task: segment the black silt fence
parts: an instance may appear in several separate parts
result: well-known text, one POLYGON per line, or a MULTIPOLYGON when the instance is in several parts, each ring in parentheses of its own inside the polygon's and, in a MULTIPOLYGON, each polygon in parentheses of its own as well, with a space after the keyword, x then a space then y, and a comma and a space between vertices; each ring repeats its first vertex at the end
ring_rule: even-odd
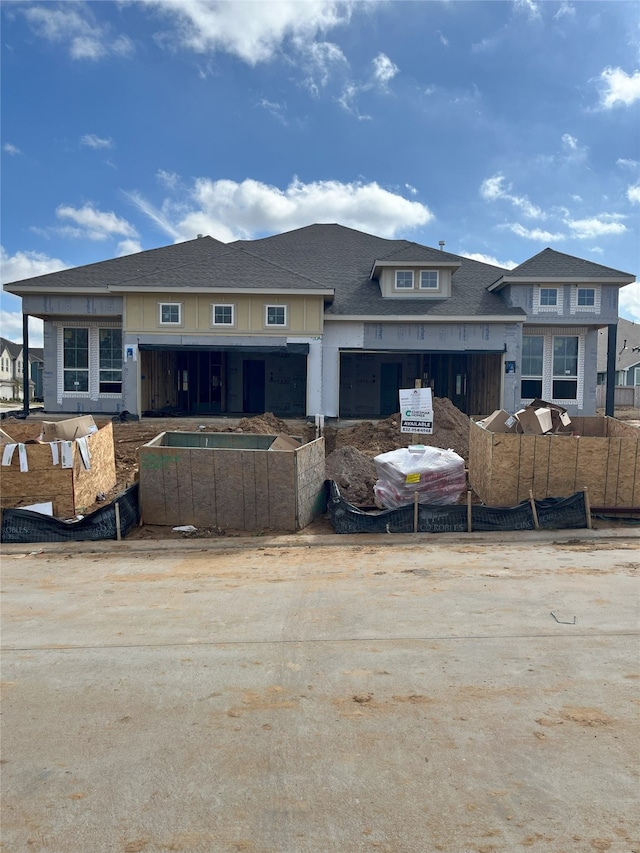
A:
MULTIPOLYGON (((339 534, 358 533, 414 533, 414 508, 413 504, 394 509, 366 511, 351 504, 342 497, 335 481, 329 480, 327 484, 327 495, 328 510, 335 532, 339 534)), ((533 510, 530 501, 525 501, 513 507, 489 507, 475 504, 471 508, 471 526, 473 532, 531 530, 535 529, 533 510)), ((587 516, 584 492, 578 492, 568 498, 550 498, 534 501, 540 529, 567 529, 587 527, 587 516)), ((417 532, 468 532, 467 506, 463 504, 444 506, 434 506, 418 504, 417 532)))

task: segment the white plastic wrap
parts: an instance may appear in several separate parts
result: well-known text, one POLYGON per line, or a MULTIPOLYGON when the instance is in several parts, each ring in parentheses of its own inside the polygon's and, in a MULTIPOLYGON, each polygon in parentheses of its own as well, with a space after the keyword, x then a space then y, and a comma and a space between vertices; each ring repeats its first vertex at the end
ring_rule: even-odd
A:
POLYGON ((466 478, 463 458, 453 451, 427 446, 416 448, 411 449, 403 448, 378 455, 374 459, 378 476, 378 480, 374 487, 375 499, 381 506, 393 509, 412 503, 417 491, 419 503, 439 505, 447 505, 455 503, 466 488, 466 478))

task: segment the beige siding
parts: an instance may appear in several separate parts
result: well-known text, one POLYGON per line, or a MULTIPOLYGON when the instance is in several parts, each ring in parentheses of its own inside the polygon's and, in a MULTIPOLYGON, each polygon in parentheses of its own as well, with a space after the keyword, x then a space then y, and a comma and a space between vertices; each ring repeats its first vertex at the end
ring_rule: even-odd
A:
POLYGON ((419 288, 420 270, 434 269, 436 268, 425 266, 417 267, 402 267, 403 270, 413 270, 414 276, 414 289, 395 290, 395 268, 383 268, 380 279, 381 295, 386 298, 440 298, 451 296, 451 269, 439 269, 439 286, 437 290, 423 290, 419 288))
POLYGON ((156 294, 131 294, 124 297, 125 332, 129 333, 206 334, 214 335, 271 334, 276 335, 321 334, 323 327, 323 297, 298 295, 284 296, 225 294, 212 296, 208 294, 156 294), (159 303, 177 303, 181 305, 181 324, 159 324, 159 303), (265 311, 267 305, 287 306, 287 325, 266 328, 265 311), (213 304, 219 305, 230 304, 234 306, 235 325, 212 325, 213 304))

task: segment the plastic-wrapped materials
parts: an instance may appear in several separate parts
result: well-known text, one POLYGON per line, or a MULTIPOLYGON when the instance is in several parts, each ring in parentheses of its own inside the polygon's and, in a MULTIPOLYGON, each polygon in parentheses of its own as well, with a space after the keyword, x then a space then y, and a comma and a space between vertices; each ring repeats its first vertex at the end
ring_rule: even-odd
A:
POLYGON ((442 505, 454 504, 466 488, 466 478, 463 458, 453 451, 429 446, 414 446, 410 448, 401 448, 374 457, 378 479, 374 487, 376 502, 381 506, 393 509, 412 503, 416 492, 418 493, 418 502, 423 504, 442 505))

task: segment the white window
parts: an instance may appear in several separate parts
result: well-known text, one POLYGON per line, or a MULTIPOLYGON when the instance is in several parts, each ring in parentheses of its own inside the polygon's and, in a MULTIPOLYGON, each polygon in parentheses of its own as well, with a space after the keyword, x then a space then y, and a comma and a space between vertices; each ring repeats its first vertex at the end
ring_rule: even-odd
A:
POLYGON ((527 399, 542 398, 544 339, 543 335, 523 335, 521 377, 521 399, 527 399))
POLYGON ((395 289, 413 289, 414 285, 413 274, 413 270, 396 270, 395 275, 395 289))
POLYGON ((420 289, 438 289, 438 270, 422 270, 420 273, 420 289))
POLYGON ((179 325, 182 321, 182 303, 159 303, 159 323, 162 325, 179 325))
POLYGON ((100 328, 99 333, 99 393, 121 394, 122 390, 122 357, 123 353, 122 330, 115 328, 100 328))
POLYGON ((273 326, 285 327, 287 324, 287 306, 279 305, 267 305, 265 308, 265 325, 270 327, 273 326))
POLYGON ((557 288, 545 287, 540 287, 540 307, 557 307, 558 301, 558 293, 557 288))
POLYGON ((234 304, 217 304, 213 306, 213 310, 212 325, 234 325, 235 321, 234 312, 234 304))
POLYGON ((552 399, 557 400, 577 400, 578 358, 578 336, 553 336, 553 370, 552 399))
POLYGON ((89 332, 88 328, 80 327, 76 328, 63 328, 63 385, 64 391, 75 392, 89 392, 89 332))
POLYGON ((578 288, 577 295, 577 307, 591 307, 595 306, 595 288, 578 288))

